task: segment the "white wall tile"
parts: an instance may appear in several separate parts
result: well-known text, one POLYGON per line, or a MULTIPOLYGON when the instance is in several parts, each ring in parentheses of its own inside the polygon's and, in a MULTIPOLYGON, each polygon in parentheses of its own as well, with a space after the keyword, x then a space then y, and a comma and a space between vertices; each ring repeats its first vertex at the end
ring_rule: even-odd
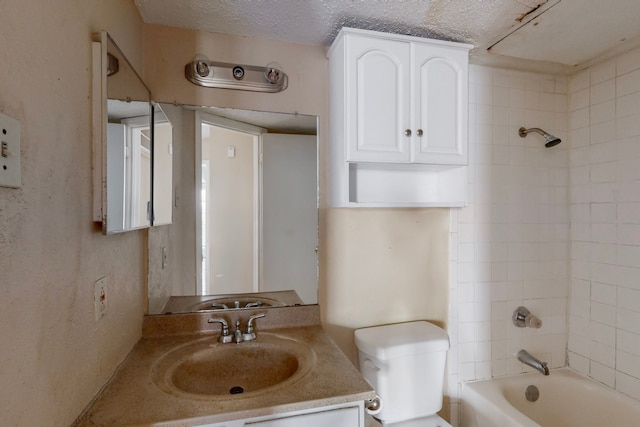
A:
POLYGON ((590 122, 590 112, 588 107, 583 108, 571 111, 569 117, 569 129, 576 129, 588 126, 590 122))
POLYGON ((634 92, 625 96, 618 97, 616 100, 616 117, 623 117, 633 115, 637 115, 640 110, 640 92, 634 92))
POLYGON ((635 378, 640 379, 640 356, 627 353, 623 351, 619 350, 616 357, 616 370, 625 374, 631 376, 635 378))
POLYGON ((616 104, 615 100, 611 99, 597 104, 591 104, 590 109, 590 125, 614 120, 616 117, 615 112, 615 108, 616 104))
POLYGON ((627 95, 640 90, 640 70, 637 69, 626 74, 619 75, 616 80, 616 96, 619 97, 627 95))
POLYGON ((631 354, 640 355, 640 334, 637 334, 619 329, 616 329, 616 343, 618 350, 620 350, 631 354))
POLYGON ((572 111, 575 111, 580 109, 587 108, 590 104, 590 89, 587 87, 571 94, 569 98, 571 103, 572 111))
POLYGON ((616 59, 616 69, 617 75, 627 74, 628 73, 635 70, 640 69, 640 49, 637 48, 625 53, 619 55, 616 59))
POLYGON ((572 76, 568 83, 568 89, 569 93, 574 93, 582 89, 588 88, 590 83, 590 70, 585 70, 579 72, 572 76))
POLYGON ((637 400, 640 400, 640 380, 631 376, 630 376, 616 370, 616 374, 615 385, 616 389, 622 393, 627 395, 637 400))
POLYGON ((616 74, 616 60, 608 60, 599 63, 590 68, 590 84, 593 86, 598 85, 598 84, 607 80, 615 78, 616 74))
POLYGON ((615 385, 616 371, 610 366, 596 362, 597 361, 592 360, 591 362, 589 375, 595 380, 600 382, 614 389, 615 385))

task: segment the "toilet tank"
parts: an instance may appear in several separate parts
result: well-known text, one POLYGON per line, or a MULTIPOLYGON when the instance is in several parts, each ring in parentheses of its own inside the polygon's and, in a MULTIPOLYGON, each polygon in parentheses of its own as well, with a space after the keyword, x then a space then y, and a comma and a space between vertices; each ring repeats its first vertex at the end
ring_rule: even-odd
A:
POLYGON ((355 342, 358 352, 361 373, 376 391, 383 404, 382 411, 375 417, 387 423, 428 416, 437 413, 442 407, 446 354, 449 348, 449 340, 446 331, 426 321, 411 322, 363 328, 355 331, 355 342))

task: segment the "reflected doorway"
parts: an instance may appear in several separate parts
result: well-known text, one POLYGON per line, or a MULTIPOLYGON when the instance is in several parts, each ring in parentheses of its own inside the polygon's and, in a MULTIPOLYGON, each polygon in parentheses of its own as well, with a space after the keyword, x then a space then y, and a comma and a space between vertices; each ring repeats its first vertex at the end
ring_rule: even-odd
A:
POLYGON ((200 177, 195 181, 201 183, 199 202, 196 249, 202 263, 198 273, 199 284, 198 291, 205 295, 247 292, 262 292, 295 289, 305 303, 316 303, 318 222, 317 205, 317 149, 315 136, 268 133, 266 129, 207 114, 201 113, 198 118, 199 150, 200 177))

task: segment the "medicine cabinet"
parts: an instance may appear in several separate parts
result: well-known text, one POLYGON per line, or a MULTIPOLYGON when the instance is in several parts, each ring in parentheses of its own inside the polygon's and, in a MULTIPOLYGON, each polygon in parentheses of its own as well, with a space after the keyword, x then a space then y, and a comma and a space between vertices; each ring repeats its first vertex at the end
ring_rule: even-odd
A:
POLYGON ((92 47, 93 75, 92 85, 93 145, 93 220, 101 224, 104 235, 145 228, 153 225, 155 212, 154 197, 162 195, 164 208, 158 212, 161 223, 171 223, 171 153, 166 151, 171 149, 171 131, 167 131, 168 121, 158 106, 153 107, 149 90, 121 50, 106 31, 94 34, 92 47), (159 133, 162 137, 163 156, 160 163, 154 148, 154 133, 159 133), (160 164, 165 173, 158 182, 169 187, 164 189, 154 183, 154 166, 160 164), (156 124, 158 131, 154 127, 154 114, 156 124))

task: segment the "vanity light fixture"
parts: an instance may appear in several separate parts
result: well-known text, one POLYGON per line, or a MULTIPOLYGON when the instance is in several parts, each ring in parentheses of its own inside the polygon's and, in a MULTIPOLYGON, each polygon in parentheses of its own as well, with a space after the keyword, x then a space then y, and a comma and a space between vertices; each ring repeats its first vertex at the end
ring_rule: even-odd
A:
POLYGON ((280 68, 277 64, 271 63, 263 67, 248 65, 234 64, 211 61, 201 55, 197 55, 194 59, 185 66, 185 77, 191 82, 197 85, 206 87, 232 89, 274 93, 282 91, 286 89, 288 84, 288 77, 280 68))

